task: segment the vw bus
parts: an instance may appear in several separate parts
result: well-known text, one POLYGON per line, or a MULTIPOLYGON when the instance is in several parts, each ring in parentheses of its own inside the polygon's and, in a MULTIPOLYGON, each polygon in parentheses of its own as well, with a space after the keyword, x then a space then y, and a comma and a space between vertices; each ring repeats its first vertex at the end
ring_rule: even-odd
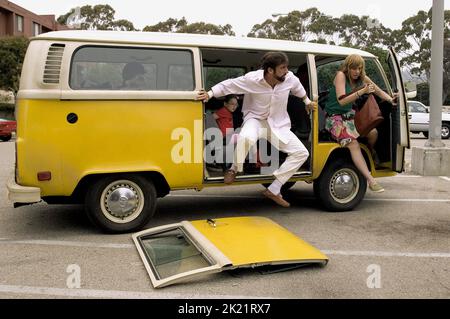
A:
MULTIPOLYGON (((17 122, 16 159, 14 178, 8 182, 9 197, 15 207, 43 201, 49 204, 83 203, 91 222, 109 232, 127 232, 137 230, 146 225, 155 212, 157 200, 173 191, 223 186, 223 173, 216 164, 205 160, 211 141, 205 133, 216 125, 211 115, 223 102, 214 98, 205 103, 195 99, 199 89, 209 90, 215 83, 258 69, 261 57, 268 51, 283 51, 288 55, 291 69, 300 79, 309 97, 319 102, 318 110, 307 115, 300 99, 289 99, 288 111, 291 118, 292 130, 309 150, 310 157, 286 185, 285 189, 300 181, 312 183, 317 200, 327 211, 346 211, 355 208, 365 196, 367 183, 352 162, 349 151, 333 141, 324 129, 325 122, 324 105, 338 67, 349 54, 359 54, 366 60, 366 74, 381 88, 390 94, 399 92, 398 106, 394 108, 386 102, 378 101, 385 119, 378 128, 379 136, 376 148, 382 164, 376 166, 363 139, 360 144, 373 177, 391 176, 403 170, 405 148, 409 147, 409 133, 405 91, 398 62, 392 49, 386 62, 380 61, 371 53, 349 48, 321 44, 239 37, 204 35, 101 31, 60 31, 43 34, 31 39, 23 66, 16 111, 17 122), (133 72, 142 83, 130 78, 133 72)), ((235 185, 272 183, 274 177, 269 170, 249 164, 243 174, 237 177, 235 185)), ((238 109, 233 115, 236 130, 242 123, 242 112, 238 109)), ((271 155, 283 162, 283 155, 274 148, 271 155)))

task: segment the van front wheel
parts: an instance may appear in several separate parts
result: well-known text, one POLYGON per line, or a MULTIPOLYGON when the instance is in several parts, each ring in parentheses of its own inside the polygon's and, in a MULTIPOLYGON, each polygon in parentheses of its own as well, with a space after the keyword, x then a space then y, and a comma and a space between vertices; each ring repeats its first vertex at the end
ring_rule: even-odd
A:
POLYGON ((364 177, 352 163, 344 160, 337 160, 339 161, 329 163, 324 169, 322 173, 318 179, 314 181, 314 192, 316 196, 327 210, 332 211, 346 211, 351 210, 357 206, 362 200, 365 194, 367 187, 367 183, 364 177))
POLYGON ((156 191, 152 182, 141 176, 128 174, 126 175, 104 177, 99 180, 88 190, 85 200, 86 213, 91 222, 105 231, 111 233, 120 233, 136 231, 140 229, 147 224, 155 212, 156 206, 156 191))

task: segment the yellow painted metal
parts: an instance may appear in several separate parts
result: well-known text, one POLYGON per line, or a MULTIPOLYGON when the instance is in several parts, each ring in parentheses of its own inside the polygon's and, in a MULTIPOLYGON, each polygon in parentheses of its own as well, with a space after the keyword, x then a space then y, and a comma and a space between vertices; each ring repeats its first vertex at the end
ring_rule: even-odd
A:
POLYGON ((130 100, 105 101, 101 100, 84 101, 36 100, 19 100, 17 109, 18 131, 17 143, 18 163, 18 183, 23 186, 33 186, 41 188, 41 196, 66 196, 71 195, 79 181, 86 175, 95 174, 128 172, 159 172, 164 176, 171 188, 193 187, 203 185, 203 160, 201 155, 203 151, 203 107, 201 102, 189 101, 154 100, 150 101, 130 100), (183 141, 185 142, 188 162, 177 163, 172 157, 174 146, 183 141), (52 181, 42 182, 37 181, 37 172, 48 171, 52 172, 52 181), (78 115, 78 121, 72 125, 66 120, 69 113, 78 115))
POLYGON ((225 255, 229 259, 232 261, 233 266, 238 266, 262 264, 270 264, 320 262, 325 264, 328 260, 328 257, 312 246, 273 221, 264 217, 234 217, 230 218, 214 219, 215 225, 205 220, 192 221, 191 224, 225 255))

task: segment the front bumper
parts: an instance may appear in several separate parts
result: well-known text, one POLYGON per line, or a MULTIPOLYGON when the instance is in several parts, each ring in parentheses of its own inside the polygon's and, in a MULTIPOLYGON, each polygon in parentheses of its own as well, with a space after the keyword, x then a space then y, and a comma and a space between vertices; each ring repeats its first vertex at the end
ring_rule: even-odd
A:
POLYGON ((19 185, 15 182, 14 177, 8 181, 6 186, 8 191, 8 197, 11 202, 16 203, 36 203, 41 201, 41 193, 40 188, 36 187, 28 187, 19 185))

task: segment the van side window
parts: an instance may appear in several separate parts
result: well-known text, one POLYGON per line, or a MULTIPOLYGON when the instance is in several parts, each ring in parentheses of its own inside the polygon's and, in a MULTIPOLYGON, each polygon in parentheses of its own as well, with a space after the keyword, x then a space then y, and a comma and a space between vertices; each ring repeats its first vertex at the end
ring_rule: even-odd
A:
POLYGON ((366 75, 382 90, 386 92, 387 91, 387 87, 379 68, 375 60, 371 59, 365 59, 366 68, 365 66, 366 75))
POLYGON ((185 50, 155 49, 139 48, 126 48, 98 46, 83 46, 74 53, 71 64, 69 85, 74 90, 129 90, 192 91, 194 87, 194 73, 192 52, 185 50))
POLYGON ((319 92, 319 95, 324 94, 330 90, 333 86, 334 79, 339 68, 343 62, 343 60, 338 60, 340 61, 335 61, 320 65, 317 66, 317 72, 319 92))
MULTIPOLYGON (((333 86, 333 82, 337 72, 344 60, 339 60, 320 65, 317 66, 317 70, 319 90, 319 96, 328 90, 333 86)), ((387 91, 387 87, 382 75, 381 71, 376 62, 372 59, 365 59, 365 68, 366 74, 375 84, 379 86, 382 90, 387 91)))
POLYGON ((222 67, 204 66, 205 88, 208 90, 210 90, 212 86, 227 79, 234 78, 244 75, 246 73, 246 69, 242 67, 222 67))

